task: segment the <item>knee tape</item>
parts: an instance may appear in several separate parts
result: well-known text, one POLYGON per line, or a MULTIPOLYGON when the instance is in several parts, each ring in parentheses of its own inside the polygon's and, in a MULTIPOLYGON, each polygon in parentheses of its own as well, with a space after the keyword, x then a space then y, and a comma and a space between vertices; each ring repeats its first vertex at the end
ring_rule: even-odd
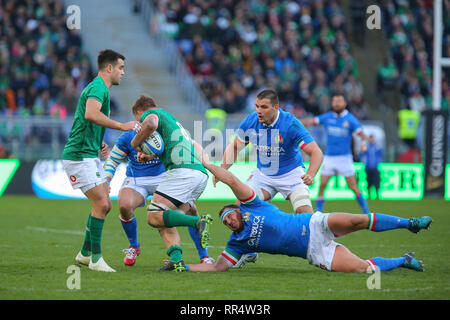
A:
POLYGON ((163 211, 168 210, 172 210, 166 205, 161 203, 151 202, 149 206, 147 208, 148 213, 163 211))
POLYGON ((312 205, 309 194, 309 190, 305 189, 299 189, 295 190, 291 193, 289 198, 294 209, 295 210, 300 207, 305 206, 311 206, 312 208, 312 205))
POLYGON ((251 181, 252 180, 246 182, 246 184, 253 190, 260 200, 264 201, 264 195, 261 188, 258 187, 251 182, 251 181))

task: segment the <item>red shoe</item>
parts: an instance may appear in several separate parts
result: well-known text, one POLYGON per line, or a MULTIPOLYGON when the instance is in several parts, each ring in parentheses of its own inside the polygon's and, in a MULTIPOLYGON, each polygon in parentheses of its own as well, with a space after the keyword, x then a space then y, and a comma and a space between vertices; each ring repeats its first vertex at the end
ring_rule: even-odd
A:
POLYGON ((127 254, 126 255, 124 259, 124 264, 128 266, 132 266, 134 265, 136 261, 136 257, 140 254, 140 247, 136 248, 137 247, 129 247, 128 249, 124 249, 123 252, 127 254))

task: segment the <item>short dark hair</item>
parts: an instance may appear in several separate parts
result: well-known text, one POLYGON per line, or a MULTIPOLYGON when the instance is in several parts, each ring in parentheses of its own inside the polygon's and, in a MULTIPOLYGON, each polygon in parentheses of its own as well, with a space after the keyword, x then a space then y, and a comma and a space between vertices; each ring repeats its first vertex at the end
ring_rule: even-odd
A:
POLYGON ((225 205, 219 212, 219 217, 221 217, 222 213, 227 209, 239 209, 239 206, 235 204, 227 204, 229 205, 225 205))
POLYGON ((279 105, 279 99, 276 90, 272 89, 264 89, 264 90, 259 93, 258 93, 256 98, 260 100, 268 98, 266 99, 269 99, 271 101, 272 105, 279 105))
POLYGON ((145 111, 151 108, 157 107, 156 106, 155 101, 150 96, 143 94, 141 94, 139 98, 135 101, 132 107, 132 112, 134 115, 139 111, 145 111))
POLYGON ((108 64, 112 64, 113 66, 117 63, 119 58, 120 59, 125 60, 125 57, 121 54, 113 50, 109 49, 105 49, 105 50, 100 51, 97 59, 98 69, 99 70, 101 70, 105 68, 108 64))
POLYGON ((345 99, 343 100, 346 100, 346 96, 344 92, 342 91, 334 91, 333 93, 332 91, 331 97, 337 96, 341 96, 345 99))

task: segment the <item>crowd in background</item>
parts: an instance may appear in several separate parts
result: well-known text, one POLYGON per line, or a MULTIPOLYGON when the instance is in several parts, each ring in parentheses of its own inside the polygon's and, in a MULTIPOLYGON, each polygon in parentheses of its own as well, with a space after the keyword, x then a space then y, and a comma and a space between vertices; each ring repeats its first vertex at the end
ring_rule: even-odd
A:
POLYGON ((12 1, 0 0, 0 115, 19 115, 23 116, 38 115, 49 115, 60 118, 64 118, 74 113, 80 91, 85 87, 92 77, 92 71, 88 56, 83 50, 81 37, 77 30, 69 30, 66 26, 66 14, 63 0, 18 0, 12 1))
MULTIPOLYGON (((402 93, 404 107, 408 106, 413 110, 421 112, 432 106, 433 62, 433 0, 384 0, 380 2, 384 17, 383 21, 390 52, 390 57, 379 69, 379 81, 380 89, 390 89, 398 86, 402 93)), ((442 57, 450 57, 450 0, 443 0, 443 43, 442 57)), ((448 109, 450 104, 450 68, 442 68, 442 108, 448 109)))
POLYGON ((289 111, 299 116, 310 114, 315 115, 329 110, 332 91, 346 92, 350 108, 361 119, 367 119, 367 106, 363 97, 363 87, 360 81, 357 63, 352 55, 346 33, 344 12, 336 0, 297 1, 281 0, 277 1, 257 0, 209 0, 180 1, 152 0, 160 13, 158 20, 159 27, 173 38, 200 87, 213 107, 222 109, 229 113, 251 111, 254 106, 254 98, 257 91, 265 87, 271 87, 277 90, 283 106, 289 111))

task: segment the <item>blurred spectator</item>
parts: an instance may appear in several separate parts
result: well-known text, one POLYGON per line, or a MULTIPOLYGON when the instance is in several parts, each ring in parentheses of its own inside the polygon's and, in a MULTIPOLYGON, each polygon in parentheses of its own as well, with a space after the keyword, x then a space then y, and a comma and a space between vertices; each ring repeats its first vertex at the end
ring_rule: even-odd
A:
POLYGON ((380 174, 378 168, 379 163, 381 163, 383 156, 383 151, 382 147, 376 144, 374 135, 372 133, 369 137, 368 143, 366 151, 360 154, 360 161, 364 163, 365 167, 366 176, 368 185, 368 190, 370 198, 374 199, 378 196, 378 192, 380 184, 380 174))
MULTIPOLYGON (((81 38, 76 30, 67 30, 63 0, 20 0, 14 1, 0 0, 0 115, 11 115, 27 113, 31 115, 50 115, 51 106, 60 94, 65 97, 67 88, 75 88, 82 90, 93 74, 87 55, 83 52, 81 38)), ((73 114, 75 106, 70 106, 67 110, 73 114)))
POLYGON ((398 80, 398 72, 393 62, 388 59, 385 59, 383 64, 379 66, 378 65, 377 83, 377 87, 378 91, 385 90, 390 90, 394 88, 395 88, 397 80, 398 80))
MULTIPOLYGON (((384 67, 380 69, 379 76, 397 69, 399 74, 398 83, 402 91, 404 104, 409 105, 415 110, 421 111, 426 108, 431 108, 432 100, 433 31, 433 0, 387 0, 381 2, 384 18, 384 28, 387 32, 387 37, 389 41, 390 56, 392 57, 394 65, 390 64, 388 68, 384 67)), ((443 0, 443 49, 442 53, 444 57, 450 57, 450 0, 443 0)), ((450 68, 442 68, 442 91, 443 97, 450 82, 450 68)), ((442 108, 447 109, 448 105, 447 99, 442 99, 442 108)))
POLYGON ((248 111, 247 104, 250 95, 264 87, 273 87, 279 92, 280 104, 300 114, 305 112, 315 115, 329 110, 330 96, 330 88, 336 79, 340 79, 341 85, 349 87, 349 93, 355 94, 354 90, 360 90, 359 73, 355 59, 351 56, 349 44, 344 32, 346 23, 342 9, 337 0, 295 1, 283 0, 277 1, 259 0, 255 1, 237 0, 184 1, 164 0, 152 0, 158 12, 154 29, 158 28, 174 39, 196 81, 214 108, 220 108, 229 113, 248 111))
POLYGON ((416 140, 418 132, 420 121, 420 113, 415 110, 411 110, 409 104, 406 108, 399 110, 398 115, 398 132, 399 138, 403 140, 410 148, 417 148, 417 144, 416 140))

